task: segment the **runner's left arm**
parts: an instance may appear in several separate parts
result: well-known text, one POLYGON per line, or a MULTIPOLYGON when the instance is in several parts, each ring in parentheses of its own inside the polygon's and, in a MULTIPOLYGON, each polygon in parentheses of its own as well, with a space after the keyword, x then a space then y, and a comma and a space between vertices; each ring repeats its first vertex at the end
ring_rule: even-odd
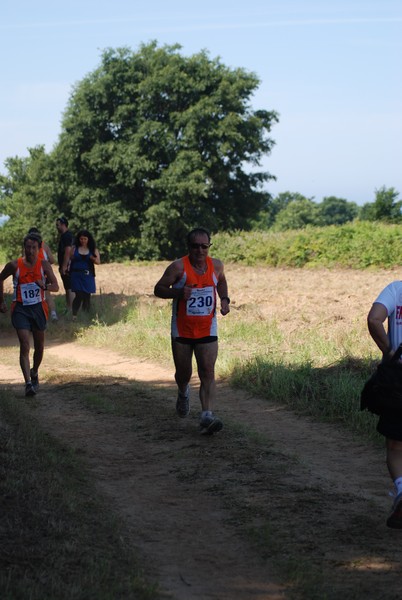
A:
POLYGON ((45 276, 46 282, 42 281, 35 282, 43 289, 49 289, 49 291, 54 292, 59 291, 59 285, 51 265, 47 260, 43 260, 42 265, 45 276))
POLYGON ((224 271, 224 266, 222 262, 216 259, 213 259, 214 263, 214 269, 217 276, 218 277, 217 290, 218 295, 221 301, 221 308, 220 313, 224 316, 230 312, 230 307, 229 305, 230 301, 228 295, 228 287, 227 282, 224 271))

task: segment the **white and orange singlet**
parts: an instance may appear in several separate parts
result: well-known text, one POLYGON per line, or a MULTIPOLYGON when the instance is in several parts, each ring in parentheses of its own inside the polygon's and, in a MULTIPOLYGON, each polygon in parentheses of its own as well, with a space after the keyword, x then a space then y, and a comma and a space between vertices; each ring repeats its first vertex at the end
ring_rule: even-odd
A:
POLYGON ((43 244, 44 246, 44 242, 42 240, 42 244, 40 248, 39 247, 38 258, 40 260, 49 260, 47 253, 44 249, 43 244))
POLYGON ((42 307, 44 311, 47 320, 48 317, 48 306, 45 300, 45 294, 43 289, 35 282, 39 280, 45 281, 45 276, 42 265, 42 259, 38 258, 33 266, 26 265, 22 257, 18 259, 17 270, 13 278, 13 282, 14 290, 12 308, 13 309, 17 301, 24 306, 32 306, 36 304, 42 303, 42 307))
POLYGON ((179 298, 173 300, 171 327, 171 333, 173 338, 179 337, 190 339, 198 339, 217 335, 216 304, 216 289, 218 281, 217 277, 214 271, 214 267, 212 258, 206 256, 206 269, 205 273, 201 274, 196 273, 191 264, 188 255, 182 258, 184 269, 181 279, 172 287, 181 289, 185 286, 189 286, 193 288, 190 298, 186 300, 179 298))

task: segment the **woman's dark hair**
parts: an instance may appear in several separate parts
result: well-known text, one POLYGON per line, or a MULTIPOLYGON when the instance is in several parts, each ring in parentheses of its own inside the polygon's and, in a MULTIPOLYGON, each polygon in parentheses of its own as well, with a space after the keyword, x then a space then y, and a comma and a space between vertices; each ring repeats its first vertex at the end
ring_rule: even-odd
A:
POLYGON ((83 229, 78 232, 75 237, 75 247, 79 247, 80 243, 79 241, 80 237, 87 237, 88 239, 88 247, 90 251, 90 252, 94 253, 96 248, 96 244, 94 239, 92 235, 90 234, 88 230, 83 229))

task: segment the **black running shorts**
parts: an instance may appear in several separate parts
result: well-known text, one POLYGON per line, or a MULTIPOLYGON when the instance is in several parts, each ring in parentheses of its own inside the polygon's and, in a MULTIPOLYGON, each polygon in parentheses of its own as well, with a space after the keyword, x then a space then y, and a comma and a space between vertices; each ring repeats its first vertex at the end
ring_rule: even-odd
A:
POLYGON ((44 331, 46 328, 47 322, 45 314, 41 303, 35 304, 31 306, 23 306, 21 302, 16 302, 12 313, 11 320, 12 324, 15 329, 22 329, 32 331, 44 331))
POLYGON ((402 441, 402 415, 390 415, 381 415, 378 422, 377 427, 377 431, 382 435, 389 439, 398 441, 402 441))
POLYGON ((202 344, 215 342, 219 339, 218 338, 217 336, 209 336, 201 338, 195 339, 190 338, 178 337, 173 338, 174 341, 183 344, 191 345, 194 346, 198 344, 202 344))

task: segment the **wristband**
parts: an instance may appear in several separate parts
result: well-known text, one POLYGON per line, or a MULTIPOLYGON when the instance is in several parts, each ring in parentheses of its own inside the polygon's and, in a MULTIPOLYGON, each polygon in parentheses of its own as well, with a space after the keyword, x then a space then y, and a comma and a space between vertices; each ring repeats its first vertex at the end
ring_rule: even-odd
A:
POLYGON ((220 298, 221 302, 224 300, 226 300, 229 305, 230 303, 230 298, 226 296, 227 297, 222 297, 220 298))

